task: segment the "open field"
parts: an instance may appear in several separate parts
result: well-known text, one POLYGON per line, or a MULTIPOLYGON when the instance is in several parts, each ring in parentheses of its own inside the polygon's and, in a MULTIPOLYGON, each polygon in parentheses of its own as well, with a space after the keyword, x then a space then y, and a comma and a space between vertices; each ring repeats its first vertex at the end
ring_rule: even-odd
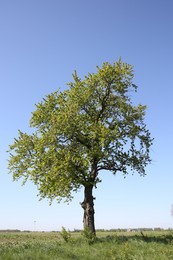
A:
POLYGON ((33 260, 37 259, 44 260, 67 259, 86 259, 84 260, 97 259, 104 260, 108 259, 121 260, 140 260, 145 259, 160 260, 173 259, 173 235, 172 231, 153 231, 151 232, 98 232, 96 242, 92 243, 88 243, 88 240, 83 237, 80 233, 71 233, 71 238, 69 242, 64 241, 58 232, 0 232, 0 260, 33 260))

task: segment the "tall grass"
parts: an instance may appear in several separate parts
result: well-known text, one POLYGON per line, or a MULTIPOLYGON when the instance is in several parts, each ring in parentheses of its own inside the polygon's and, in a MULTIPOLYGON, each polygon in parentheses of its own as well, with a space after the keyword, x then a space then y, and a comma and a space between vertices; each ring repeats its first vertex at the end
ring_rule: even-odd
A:
POLYGON ((168 232, 150 232, 136 233, 128 232, 124 233, 112 232, 113 233, 100 232, 97 234, 98 238, 92 243, 88 243, 86 238, 79 233, 72 233, 70 239, 66 242, 63 240, 59 233, 44 233, 36 232, 26 233, 22 232, 18 233, 0 233, 0 260, 33 260, 37 259, 44 260, 69 259, 91 260, 95 259, 104 260, 108 259, 121 260, 160 260, 173 259, 173 233, 166 231, 168 232))

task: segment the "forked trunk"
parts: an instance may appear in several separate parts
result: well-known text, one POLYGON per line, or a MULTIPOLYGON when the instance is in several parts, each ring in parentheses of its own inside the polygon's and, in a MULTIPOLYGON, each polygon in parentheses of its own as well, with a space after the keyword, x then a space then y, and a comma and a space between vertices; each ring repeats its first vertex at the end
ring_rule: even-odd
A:
POLYGON ((95 235, 95 231, 94 214, 94 205, 93 201, 94 199, 92 195, 93 185, 89 185, 85 187, 84 188, 84 200, 81 204, 81 205, 84 210, 84 219, 83 217, 84 228, 87 227, 88 227, 91 232, 95 235))

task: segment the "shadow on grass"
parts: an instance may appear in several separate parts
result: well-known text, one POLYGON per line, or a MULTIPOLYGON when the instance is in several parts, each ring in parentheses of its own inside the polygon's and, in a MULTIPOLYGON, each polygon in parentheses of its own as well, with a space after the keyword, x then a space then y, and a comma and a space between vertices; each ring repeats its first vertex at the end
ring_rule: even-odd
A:
POLYGON ((109 241, 115 242, 119 244, 125 243, 126 242, 135 240, 136 241, 142 241, 147 243, 151 243, 155 242, 156 243, 169 244, 173 243, 173 234, 161 235, 156 236, 152 235, 147 235, 142 232, 140 234, 134 235, 127 235, 129 236, 121 235, 109 235, 105 237, 101 238, 97 238, 97 242, 111 242, 109 241))

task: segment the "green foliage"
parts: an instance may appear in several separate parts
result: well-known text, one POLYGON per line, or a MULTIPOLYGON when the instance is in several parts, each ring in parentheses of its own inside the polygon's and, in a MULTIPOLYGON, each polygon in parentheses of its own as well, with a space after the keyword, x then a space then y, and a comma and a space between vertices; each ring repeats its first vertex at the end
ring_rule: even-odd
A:
POLYGON ((104 232, 99 232, 96 243, 90 245, 83 239, 81 237, 80 233, 72 233, 73 241, 72 243, 66 243, 59 235, 59 233, 47 233, 49 232, 41 233, 37 232, 23 233, 24 232, 16 233, 0 233, 0 259, 5 260, 21 260, 25 259, 42 260, 74 259, 91 260, 95 259, 104 260, 112 259, 121 260, 147 259, 160 260, 173 259, 173 237, 171 233, 167 231, 161 232, 144 232, 144 237, 139 234, 141 233, 133 232, 122 232, 118 233, 104 232))
POLYGON ((138 87, 133 84, 133 67, 120 60, 112 65, 105 62, 101 68, 97 67, 97 73, 89 74, 82 80, 78 77, 76 71, 73 75, 73 82, 68 84, 69 89, 62 92, 57 91, 49 95, 36 105, 36 109, 32 114, 30 125, 34 130, 33 134, 29 134, 19 131, 19 136, 10 147, 9 169, 12 174, 15 181, 23 177, 23 184, 29 179, 37 185, 39 192, 41 198, 47 197, 51 201, 55 198, 59 201, 62 199, 68 201, 72 199, 72 193, 84 186, 91 185, 96 186, 101 181, 99 177, 99 171, 103 170, 107 170, 115 174, 119 171, 125 175, 132 171, 136 171, 141 175, 145 175, 145 167, 150 161, 149 150, 152 143, 152 139, 144 121, 146 106, 140 105, 133 105, 131 99, 132 91, 136 92, 138 87))
POLYGON ((92 243, 96 242, 96 238, 95 234, 93 234, 89 228, 90 227, 85 226, 82 232, 81 233, 81 234, 87 242, 89 244, 94 244, 92 243))
POLYGON ((67 231, 63 226, 62 229, 60 233, 61 236, 65 242, 70 242, 71 240, 71 235, 70 231, 67 231))

